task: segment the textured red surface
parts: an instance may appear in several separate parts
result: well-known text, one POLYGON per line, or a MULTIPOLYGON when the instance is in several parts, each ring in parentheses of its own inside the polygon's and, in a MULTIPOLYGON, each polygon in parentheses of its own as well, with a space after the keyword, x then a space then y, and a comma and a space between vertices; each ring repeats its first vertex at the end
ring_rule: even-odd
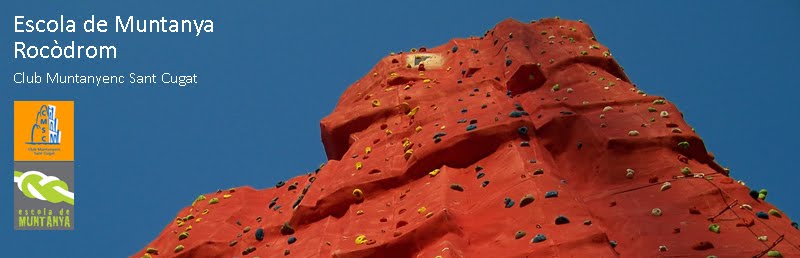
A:
POLYGON ((800 234, 785 215, 758 219, 755 213, 777 208, 750 195, 750 189, 727 176, 727 171, 717 163, 674 105, 660 97, 646 95, 633 85, 605 47, 596 41, 588 25, 578 21, 547 19, 528 24, 506 19, 480 38, 456 39, 438 47, 387 56, 343 94, 334 112, 321 121, 322 139, 330 161, 317 172, 289 179, 283 187, 257 190, 246 187, 209 194, 179 212, 177 221, 168 224, 158 238, 132 256, 141 257, 149 246, 159 251, 152 257, 638 257, 751 257, 765 250, 777 250, 786 257, 800 256, 800 234), (437 54, 424 69, 406 65, 407 57, 420 54, 437 54), (280 232, 283 223, 289 223, 295 232, 280 232), (569 219, 569 224, 555 224, 560 214, 569 219), (547 237, 543 242, 532 242, 537 233, 547 237), (256 231, 263 228, 264 239, 256 240, 256 231), (718 234, 709 229, 711 223, 719 225, 718 234), (555 197, 546 198, 549 191, 558 191, 555 197), (770 248, 781 234, 786 238, 770 248), (527 194, 533 197, 533 202, 522 201, 527 194), (179 239, 181 232, 188 232, 188 238, 179 239), (175 253, 178 244, 186 248, 175 253), (358 189, 362 200, 353 194, 358 189))

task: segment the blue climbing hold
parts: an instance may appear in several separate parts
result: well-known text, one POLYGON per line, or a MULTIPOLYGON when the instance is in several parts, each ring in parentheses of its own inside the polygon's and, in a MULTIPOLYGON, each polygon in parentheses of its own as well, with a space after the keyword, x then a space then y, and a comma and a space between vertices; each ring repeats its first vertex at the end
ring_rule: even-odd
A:
POLYGON ((766 212, 760 211, 756 213, 756 215, 758 218, 765 219, 769 219, 769 216, 766 212))
POLYGON ((538 234, 532 239, 532 243, 537 243, 545 241, 547 239, 545 235, 543 234, 538 234))
POLYGON ((277 205, 272 209, 275 211, 276 211, 282 207, 281 205, 277 205))
POLYGON ((292 236, 288 238, 288 244, 292 244, 296 242, 297 241, 296 237, 292 236))
POLYGON ((521 104, 519 103, 514 103, 515 109, 519 111, 524 111, 524 110, 521 104))
POLYGON ((512 60, 511 59, 507 59, 505 64, 507 65, 505 66, 510 66, 512 64, 512 60))
POLYGON ((279 188, 285 185, 285 182, 283 181, 278 181, 280 182, 276 183, 275 187, 278 188, 279 188))
POLYGON ((758 200, 759 194, 759 192, 755 190, 751 190, 749 193, 750 197, 752 197, 754 199, 758 200))
POLYGON ((258 241, 262 241, 264 238, 264 230, 262 228, 258 228, 255 232, 255 237, 258 241))
POLYGON ((519 128, 518 129, 518 133, 522 135, 526 135, 528 132, 528 128, 524 126, 523 126, 519 128))
POLYGON ((530 143, 528 141, 524 141, 522 142, 521 142, 520 146, 523 147, 530 147, 530 143))
POLYGON ((440 132, 436 133, 433 137, 434 139, 442 137, 446 135, 446 132, 440 132))
POLYGON ((522 112, 516 110, 512 111, 509 115, 509 117, 516 118, 522 117, 522 112))
POLYGON ((563 215, 559 215, 555 220, 555 224, 558 225, 566 224, 570 222, 568 218, 563 215))
POLYGON ((451 50, 453 53, 457 52, 458 48, 458 46, 453 46, 451 50))
POLYGON ((547 193, 546 191, 545 198, 549 198, 558 197, 558 192, 556 191, 548 191, 547 193))
POLYGON ((505 208, 509 208, 513 207, 515 203, 510 197, 506 197, 504 200, 505 208))
POLYGON ((481 172, 480 171, 477 175, 477 179, 480 179, 485 176, 485 173, 481 172))
POLYGON ((466 131, 471 131, 476 129, 477 127, 477 125, 473 124, 471 124, 467 126, 466 131))

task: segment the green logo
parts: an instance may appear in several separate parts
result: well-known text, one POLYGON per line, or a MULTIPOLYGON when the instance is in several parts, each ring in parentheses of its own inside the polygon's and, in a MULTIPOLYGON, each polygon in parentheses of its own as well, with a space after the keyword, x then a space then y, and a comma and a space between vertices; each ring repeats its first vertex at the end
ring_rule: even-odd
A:
POLYGON ((49 202, 55 204, 63 202, 74 206, 74 193, 69 191, 69 187, 67 183, 54 176, 49 176, 37 171, 30 171, 26 172, 14 171, 14 181, 17 185, 17 187, 27 198, 36 199, 49 202))

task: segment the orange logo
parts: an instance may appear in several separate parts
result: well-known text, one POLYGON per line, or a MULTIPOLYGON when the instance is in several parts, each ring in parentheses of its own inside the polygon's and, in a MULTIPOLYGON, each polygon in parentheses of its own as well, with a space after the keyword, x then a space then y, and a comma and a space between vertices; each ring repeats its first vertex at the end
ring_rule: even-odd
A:
POLYGON ((74 161, 74 102, 70 101, 14 101, 14 161, 74 161))

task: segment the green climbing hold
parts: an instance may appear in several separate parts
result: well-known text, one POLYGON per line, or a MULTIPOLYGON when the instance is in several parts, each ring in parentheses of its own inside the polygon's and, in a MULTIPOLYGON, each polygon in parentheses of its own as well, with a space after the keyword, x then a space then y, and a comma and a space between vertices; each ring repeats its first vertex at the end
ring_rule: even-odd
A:
POLYGON ((154 248, 150 247, 148 247, 145 252, 145 253, 152 254, 156 254, 156 255, 158 254, 158 250, 154 248))
POLYGON ((530 194, 526 195, 520 200, 520 207, 524 207, 531 203, 535 200, 534 196, 530 194))
POLYGON ((770 257, 783 257, 781 253, 779 251, 775 250, 771 250, 767 252, 767 256, 770 257))
POLYGON ((681 169, 681 172, 684 176, 688 176, 692 174, 692 172, 690 168, 689 167, 685 167, 681 169))
POLYGON ((174 252, 176 253, 181 251, 184 250, 185 247, 182 245, 178 245, 174 248, 174 252))
POLYGON ((768 212, 769 214, 779 218, 782 217, 781 213, 775 209, 770 209, 768 212))
POLYGON ((710 224, 708 228, 709 230, 710 231, 716 233, 720 233, 720 226, 717 224, 710 224))
POLYGON ((285 222, 280 229, 280 233, 283 235, 290 235, 295 233, 295 230, 290 226, 288 222, 285 222))
POLYGON ((515 239, 519 239, 525 237, 526 233, 527 232, 521 231, 517 231, 515 234, 515 239))
POLYGON ((210 204, 214 204, 219 203, 219 202, 218 198, 214 198, 210 199, 208 203, 210 204))
POLYGON ((689 147, 689 143, 687 141, 683 141, 678 143, 678 147, 682 149, 688 149, 689 147))
POLYGON ((451 184, 450 187, 453 191, 454 190, 458 191, 463 192, 464 190, 462 186, 458 184, 451 184))
POLYGON ((179 233, 178 239, 181 240, 185 239, 189 237, 189 232, 185 231, 180 234, 179 233))

